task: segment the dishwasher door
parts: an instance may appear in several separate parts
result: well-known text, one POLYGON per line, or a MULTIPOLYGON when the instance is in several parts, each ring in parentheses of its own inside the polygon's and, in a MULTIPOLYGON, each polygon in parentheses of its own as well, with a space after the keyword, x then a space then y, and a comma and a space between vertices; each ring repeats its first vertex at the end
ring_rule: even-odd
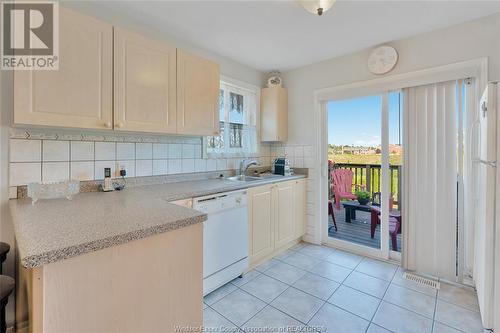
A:
POLYGON ((248 268, 248 217, 246 191, 236 191, 198 198, 193 199, 193 208, 207 214, 209 218, 204 222, 203 237, 203 263, 204 295, 212 291, 242 274, 248 268))

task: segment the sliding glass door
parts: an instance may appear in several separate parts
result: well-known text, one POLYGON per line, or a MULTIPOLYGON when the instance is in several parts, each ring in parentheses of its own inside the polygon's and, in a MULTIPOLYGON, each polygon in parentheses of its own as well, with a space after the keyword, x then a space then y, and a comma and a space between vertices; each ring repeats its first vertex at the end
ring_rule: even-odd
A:
POLYGON ((326 105, 327 130, 328 188, 328 220, 326 241, 337 246, 363 253, 388 258, 390 251, 399 252, 401 248, 401 180, 402 172, 401 95, 399 91, 367 96, 363 96, 347 100, 329 101, 326 105))

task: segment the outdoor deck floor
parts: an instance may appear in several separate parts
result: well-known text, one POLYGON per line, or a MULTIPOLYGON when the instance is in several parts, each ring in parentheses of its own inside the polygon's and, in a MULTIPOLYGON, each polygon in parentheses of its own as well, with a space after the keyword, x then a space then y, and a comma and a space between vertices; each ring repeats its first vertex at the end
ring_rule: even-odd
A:
MULTIPOLYGON (((356 212, 356 219, 349 223, 345 223, 345 213, 344 209, 338 210, 337 211, 334 206, 334 213, 338 229, 336 232, 334 227, 329 229, 329 236, 338 239, 378 249, 380 248, 380 224, 377 228, 373 239, 371 238, 370 231, 370 213, 359 211, 356 212)), ((399 233, 397 237, 398 245, 399 252, 401 248, 401 236, 399 233)), ((329 227, 333 225, 333 221, 331 216, 329 216, 329 227)), ((392 251, 391 245, 388 246, 392 251)))

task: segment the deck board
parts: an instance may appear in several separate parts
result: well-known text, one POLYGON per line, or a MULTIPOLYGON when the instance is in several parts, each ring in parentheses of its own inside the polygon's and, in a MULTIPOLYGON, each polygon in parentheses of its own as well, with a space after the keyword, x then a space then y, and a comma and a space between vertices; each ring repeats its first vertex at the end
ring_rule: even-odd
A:
MULTIPOLYGON (((373 240, 370 235, 370 213, 359 211, 356 212, 356 219, 349 223, 345 222, 345 213, 343 208, 339 211, 334 208, 335 219, 338 229, 336 232, 334 228, 329 228, 329 236, 338 239, 373 248, 380 249, 380 226, 377 226, 373 240)), ((398 250, 400 251, 401 247, 401 235, 397 234, 398 250)), ((333 225, 333 221, 331 216, 329 216, 329 227, 333 225)), ((391 250, 391 245, 388 246, 391 250)))

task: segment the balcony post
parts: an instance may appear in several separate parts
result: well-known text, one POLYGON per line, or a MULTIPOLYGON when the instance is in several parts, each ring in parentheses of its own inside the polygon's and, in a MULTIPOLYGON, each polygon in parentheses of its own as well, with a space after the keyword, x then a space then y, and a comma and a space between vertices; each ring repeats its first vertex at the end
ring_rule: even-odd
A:
POLYGON ((372 194, 371 189, 371 167, 368 163, 366 166, 366 191, 372 194))

